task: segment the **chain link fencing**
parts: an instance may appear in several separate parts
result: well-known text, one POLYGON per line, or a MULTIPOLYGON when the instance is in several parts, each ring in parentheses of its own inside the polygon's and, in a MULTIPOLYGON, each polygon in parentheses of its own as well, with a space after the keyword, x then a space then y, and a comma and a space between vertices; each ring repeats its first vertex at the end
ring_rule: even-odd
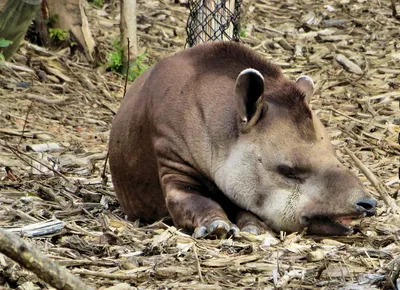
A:
POLYGON ((236 41, 240 41, 240 11, 242 0, 189 0, 188 2, 190 11, 186 27, 187 35, 186 46, 192 47, 197 44, 204 42, 220 40, 236 41))

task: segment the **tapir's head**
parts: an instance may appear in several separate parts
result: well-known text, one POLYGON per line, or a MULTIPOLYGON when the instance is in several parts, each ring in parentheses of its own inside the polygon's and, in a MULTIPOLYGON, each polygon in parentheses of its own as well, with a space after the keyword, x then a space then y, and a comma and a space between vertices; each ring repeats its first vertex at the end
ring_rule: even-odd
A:
POLYGON ((296 82, 289 81, 283 78, 270 80, 255 69, 246 69, 237 76, 235 91, 237 102, 238 137, 229 150, 227 157, 216 174, 216 181, 227 196, 239 206, 257 215, 267 224, 277 231, 301 231, 307 226, 308 233, 326 235, 345 235, 353 232, 348 225, 350 220, 375 214, 376 201, 366 190, 355 174, 339 162, 335 155, 328 136, 322 124, 309 107, 310 99, 314 92, 314 84, 310 77, 304 76, 299 77, 296 82))

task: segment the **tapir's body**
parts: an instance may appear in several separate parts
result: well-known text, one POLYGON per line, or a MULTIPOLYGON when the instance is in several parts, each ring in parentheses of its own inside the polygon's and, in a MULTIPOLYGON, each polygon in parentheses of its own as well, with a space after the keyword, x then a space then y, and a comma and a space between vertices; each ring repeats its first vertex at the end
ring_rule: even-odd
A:
POLYGON ((257 232, 263 229, 264 223, 276 230, 296 231, 308 226, 312 232, 326 234, 343 234, 349 232, 349 228, 336 220, 363 216, 374 212, 376 203, 363 188, 358 179, 335 158, 328 138, 321 124, 308 105, 312 81, 303 78, 297 82, 286 80, 278 67, 264 60, 250 49, 235 43, 219 42, 200 45, 183 51, 164 59, 141 75, 129 89, 113 122, 109 147, 111 174, 116 193, 123 210, 130 218, 151 222, 171 214, 176 226, 190 230, 198 229, 203 234, 222 227, 228 232, 237 224, 239 228, 257 232))

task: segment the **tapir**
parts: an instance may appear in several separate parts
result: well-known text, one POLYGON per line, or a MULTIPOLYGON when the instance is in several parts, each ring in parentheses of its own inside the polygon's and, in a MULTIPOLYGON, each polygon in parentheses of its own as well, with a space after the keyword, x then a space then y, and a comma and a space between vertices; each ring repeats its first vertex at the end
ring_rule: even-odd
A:
POLYGON ((150 223, 169 216, 175 226, 192 234, 196 238, 216 235, 222 237, 242 231, 259 234, 270 228, 275 231, 296 232, 305 231, 310 234, 321 235, 350 235, 353 230, 349 224, 351 220, 374 215, 377 202, 351 170, 339 162, 324 126, 310 107, 310 100, 314 93, 314 81, 308 76, 303 75, 294 80, 290 80, 284 76, 280 67, 265 59, 254 50, 240 43, 223 41, 200 44, 168 56, 151 67, 136 79, 127 91, 113 121, 109 139, 109 161, 112 180, 116 194, 123 211, 130 219, 150 223))

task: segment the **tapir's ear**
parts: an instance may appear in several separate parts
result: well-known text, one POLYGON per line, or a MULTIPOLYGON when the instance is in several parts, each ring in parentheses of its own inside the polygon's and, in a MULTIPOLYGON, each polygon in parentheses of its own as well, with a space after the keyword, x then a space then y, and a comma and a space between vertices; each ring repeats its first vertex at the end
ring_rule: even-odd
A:
POLYGON ((311 98, 314 93, 314 83, 312 79, 308 76, 306 75, 304 75, 297 78, 296 83, 297 87, 305 94, 305 102, 308 104, 310 102, 311 98))
POLYGON ((239 117, 243 125, 249 127, 256 123, 260 116, 262 109, 264 101, 263 95, 264 91, 264 78, 260 72, 255 69, 249 68, 242 71, 237 77, 235 90, 237 101, 239 117))

